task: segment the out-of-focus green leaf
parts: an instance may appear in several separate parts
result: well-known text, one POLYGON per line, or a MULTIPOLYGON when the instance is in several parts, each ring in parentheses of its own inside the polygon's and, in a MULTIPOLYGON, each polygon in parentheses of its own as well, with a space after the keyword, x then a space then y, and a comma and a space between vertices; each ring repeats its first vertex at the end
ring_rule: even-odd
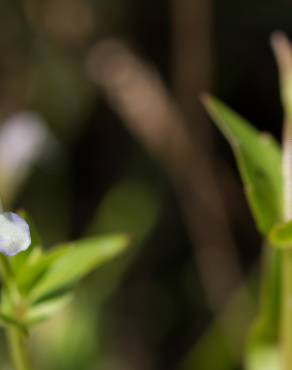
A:
POLYGON ((275 345, 258 345, 248 350, 246 361, 246 370, 279 370, 281 369, 280 365, 280 361, 279 346, 275 345))
POLYGON ((135 243, 142 241, 149 233, 153 228, 157 221, 160 208, 160 200, 156 190, 140 180, 123 179, 115 185, 107 194, 102 201, 90 226, 88 232, 89 236, 98 233, 112 233, 110 232, 126 233, 130 235, 135 243))
POLYGON ((213 370, 214 368, 222 370, 232 370, 238 367, 242 363, 242 359, 245 354, 245 344, 249 329, 256 312, 256 306, 250 291, 254 284, 255 276, 251 275, 248 280, 241 285, 232 295, 230 299, 223 308, 214 318, 211 324, 195 344, 182 363, 181 370, 191 370, 196 369, 213 370))
POLYGON ((46 300, 33 306, 29 309, 28 313, 25 317, 25 322, 28 326, 37 324, 51 317, 70 302, 73 298, 72 293, 67 293, 67 294, 55 297, 51 299, 46 300))
POLYGON ((239 361, 234 355, 222 330, 217 326, 213 325, 199 341, 189 353, 184 360, 182 365, 180 366, 180 370, 192 370, 196 369, 213 370, 214 368, 214 364, 216 364, 216 370, 231 370, 235 368, 239 361))
POLYGON ((234 152, 245 187, 245 191, 258 228, 265 236, 276 223, 280 222, 282 213, 282 186, 281 163, 281 155, 280 150, 276 142, 273 138, 266 134, 259 133, 255 128, 217 99, 206 95, 203 100, 207 110, 231 145, 234 152))
POLYGON ((127 236, 119 234, 121 235, 111 235, 107 236, 84 239, 62 245, 58 248, 67 248, 67 251, 58 258, 55 262, 51 264, 46 272, 43 276, 30 292, 30 297, 34 302, 45 296, 47 296, 58 290, 60 290, 69 285, 76 282, 97 267, 102 265, 115 257, 125 249, 129 242, 129 238, 127 236))
POLYGON ((100 331, 103 330, 100 326, 104 325, 103 316, 100 312, 100 308, 92 304, 91 294, 82 290, 78 290, 75 299, 61 310, 52 320, 34 328, 34 334, 31 338, 35 354, 35 368, 45 370, 81 370, 93 368, 95 369, 102 368, 95 360, 96 355, 98 359, 104 349, 104 344, 100 343, 100 331))
POLYGON ((290 222, 278 224, 272 229, 269 235, 269 239, 271 244, 274 246, 282 248, 287 248, 292 247, 292 221, 290 221, 290 222))
POLYGON ((278 370, 279 368, 277 351, 280 321, 281 299, 282 254, 279 249, 273 248, 269 245, 263 247, 263 257, 261 269, 260 303, 258 316, 251 328, 248 340, 248 344, 246 354, 246 370, 260 370, 265 369, 278 370))
POLYGON ((88 230, 88 235, 95 235, 101 233, 127 233, 132 239, 132 248, 125 258, 114 260, 97 271, 93 284, 97 293, 95 297, 99 303, 112 293, 119 283, 128 267, 132 262, 142 245, 152 233, 158 222, 162 203, 161 194, 159 186, 153 184, 153 179, 149 182, 145 179, 127 177, 116 183, 108 192, 103 199, 88 230))

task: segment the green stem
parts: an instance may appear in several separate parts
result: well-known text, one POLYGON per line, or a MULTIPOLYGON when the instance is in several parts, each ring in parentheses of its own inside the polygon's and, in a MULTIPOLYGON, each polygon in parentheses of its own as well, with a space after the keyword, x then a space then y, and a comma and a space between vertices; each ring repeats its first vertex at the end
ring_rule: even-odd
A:
POLYGON ((283 253, 283 257, 282 290, 283 294, 282 305, 282 347, 281 351, 282 359, 282 370, 292 370, 292 250, 284 250, 283 253))
MULTIPOLYGON (((280 78, 281 98, 284 111, 283 149, 282 171, 283 173, 283 220, 287 222, 292 220, 292 56, 291 45, 285 35, 278 32, 273 35, 272 40, 272 44, 276 58, 278 63, 280 78)), ((283 251, 283 263, 282 282, 282 306, 281 329, 281 355, 282 359, 281 366, 281 370, 292 370, 292 245, 291 248, 283 251)))
MULTIPOLYGON (((283 250, 283 257, 282 288, 282 311, 281 344, 282 370, 292 370, 292 248, 288 248, 287 250, 283 250)), ((283 184, 284 192, 283 190, 284 200, 284 220, 288 222, 292 220, 292 117, 288 116, 285 118, 283 141, 283 184)))
POLYGON ((24 342, 25 339, 22 332, 16 327, 14 326, 9 326, 7 329, 7 335, 10 351, 11 358, 14 368, 14 370, 30 370, 30 368, 24 342))
POLYGON ((259 333, 259 335, 264 335, 269 341, 274 342, 278 339, 278 333, 280 321, 281 299, 281 293, 279 290, 279 286, 281 286, 282 280, 282 251, 269 245, 264 245, 262 258, 261 275, 260 300, 260 314, 259 316, 264 324, 264 333, 259 333))
MULTIPOLYGON (((6 329, 7 336, 10 352, 12 362, 15 370, 29 370, 30 368, 28 358, 25 347, 25 339, 23 333, 20 328, 13 325, 9 325, 6 329)), ((0 266, 3 280, 4 288, 6 291, 12 307, 16 308, 21 302, 21 296, 18 289, 10 262, 10 260, 4 255, 0 254, 0 266)))
POLYGON ((18 303, 20 299, 20 295, 15 281, 13 271, 9 260, 7 257, 0 253, 0 268, 2 276, 3 283, 10 300, 12 304, 16 304, 18 303))

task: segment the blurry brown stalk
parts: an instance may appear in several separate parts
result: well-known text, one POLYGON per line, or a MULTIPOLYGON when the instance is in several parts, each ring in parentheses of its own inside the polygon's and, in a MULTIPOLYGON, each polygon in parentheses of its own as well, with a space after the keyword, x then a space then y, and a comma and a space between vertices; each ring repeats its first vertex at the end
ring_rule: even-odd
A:
POLYGON ((211 12, 211 0, 172 0, 172 77, 176 99, 183 110, 192 120, 196 120, 195 129, 200 131, 200 136, 203 135, 205 139, 204 131, 210 125, 203 125, 206 116, 202 114, 202 108, 195 98, 204 91, 210 90, 212 73, 211 68, 212 53, 211 42, 212 21, 211 12))
POLYGON ((199 141, 194 141, 191 134, 187 129, 187 122, 168 93, 155 69, 141 60, 122 44, 116 41, 107 41, 95 48, 90 55, 88 64, 90 73, 94 81, 103 88, 110 103, 121 117, 124 123, 133 135, 139 139, 149 153, 159 160, 172 179, 177 192, 193 244, 204 286, 211 307, 216 311, 221 308, 241 278, 226 218, 212 171, 210 161, 199 141))
MULTIPOLYGON (((210 153, 205 146, 207 131, 196 130, 198 136, 194 137, 189 129, 190 125, 169 94, 156 70, 136 56, 124 45, 116 41, 108 41, 97 46, 90 55, 88 62, 89 72, 93 79, 104 91, 113 109, 119 114, 127 128, 141 143, 150 154, 160 162, 171 178, 177 193, 192 243, 195 257, 203 285, 210 307, 216 315, 216 321, 229 344, 229 348, 233 356, 238 359, 242 354, 246 331, 249 326, 254 308, 246 284, 240 284, 240 311, 234 303, 234 292, 242 278, 231 235, 213 170, 212 163, 216 165, 216 158, 212 158, 210 153), (242 332, 234 331, 235 322, 240 323, 242 332), (229 310, 231 306, 236 309, 229 310)), ((204 124, 203 120, 198 119, 197 125, 204 124)))

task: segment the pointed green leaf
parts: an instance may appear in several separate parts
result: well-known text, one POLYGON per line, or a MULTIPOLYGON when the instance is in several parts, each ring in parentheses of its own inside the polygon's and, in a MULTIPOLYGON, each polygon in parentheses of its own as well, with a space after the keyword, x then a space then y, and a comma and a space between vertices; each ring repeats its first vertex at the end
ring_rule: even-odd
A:
POLYGON ((272 245, 277 247, 284 248, 291 248, 292 246, 292 221, 290 221, 290 222, 278 224, 272 229, 269 235, 269 239, 272 245))
POLYGON ((249 123, 218 100, 209 96, 204 96, 203 101, 207 110, 217 125, 229 142, 234 152, 245 187, 245 191, 258 228, 265 236, 276 223, 280 222, 282 213, 282 186, 281 163, 281 153, 278 145, 274 139, 268 135, 260 133, 249 123))
POLYGON ((58 248, 67 248, 67 251, 58 258, 49 268, 30 293, 30 298, 34 301, 38 300, 43 297, 51 294, 58 290, 60 290, 84 277, 87 274, 97 267, 101 266, 122 252, 128 244, 129 238, 124 235, 111 235, 107 236, 88 238, 62 245, 58 248))

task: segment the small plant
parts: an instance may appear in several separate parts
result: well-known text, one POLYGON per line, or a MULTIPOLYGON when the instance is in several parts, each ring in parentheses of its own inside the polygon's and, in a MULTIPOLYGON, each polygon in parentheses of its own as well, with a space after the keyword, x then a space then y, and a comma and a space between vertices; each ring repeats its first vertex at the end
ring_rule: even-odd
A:
POLYGON ((284 111, 283 143, 282 150, 274 139, 266 133, 260 133, 249 123, 218 100, 208 95, 203 96, 203 102, 207 110, 229 142, 236 158, 245 189, 246 196, 253 214, 258 229, 264 239, 261 294, 259 312, 249 338, 245 365, 248 370, 292 370, 292 48, 289 42, 282 33, 276 32, 272 38, 272 44, 279 67, 282 104, 284 111))
POLYGON ((124 250, 128 243, 128 237, 120 234, 113 234, 97 237, 93 237, 59 245, 47 251, 43 249, 41 241, 32 223, 24 212, 19 214, 11 213, 0 213, 0 271, 3 283, 0 307, 0 318, 2 326, 6 329, 14 370, 32 370, 26 349, 25 341, 31 329, 39 323, 49 318, 72 299, 74 286, 77 282, 94 269, 110 260, 124 250))

